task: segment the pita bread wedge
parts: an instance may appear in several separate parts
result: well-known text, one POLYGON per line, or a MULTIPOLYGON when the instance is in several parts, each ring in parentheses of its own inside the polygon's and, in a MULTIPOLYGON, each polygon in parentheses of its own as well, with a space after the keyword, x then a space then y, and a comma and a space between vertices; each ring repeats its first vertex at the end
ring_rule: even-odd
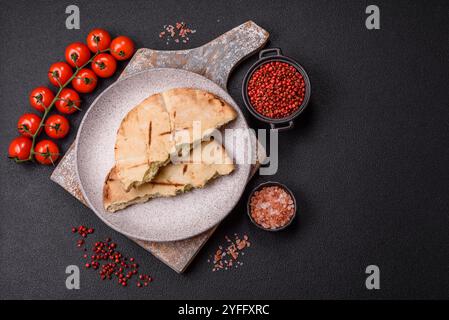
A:
POLYGON ((115 146, 115 173, 127 191, 134 187, 150 181, 156 176, 159 169, 168 163, 171 154, 177 154, 182 147, 200 141, 211 134, 213 130, 222 126, 236 118, 237 114, 231 106, 219 98, 208 92, 196 89, 184 88, 177 88, 153 95, 143 101, 131 110, 123 120, 118 131, 115 146))
POLYGON ((133 204, 142 203, 154 198, 161 197, 172 197, 195 188, 203 188, 207 182, 219 176, 230 174, 234 169, 234 165, 223 147, 218 143, 214 141, 200 143, 201 149, 199 146, 193 149, 187 159, 177 164, 170 163, 164 167, 160 169, 158 174, 153 178, 151 182, 132 187, 129 191, 126 191, 117 174, 117 167, 112 168, 106 179, 103 191, 103 198, 104 208, 111 213, 125 208, 133 204), (201 159, 200 163, 193 161, 193 159, 201 159))

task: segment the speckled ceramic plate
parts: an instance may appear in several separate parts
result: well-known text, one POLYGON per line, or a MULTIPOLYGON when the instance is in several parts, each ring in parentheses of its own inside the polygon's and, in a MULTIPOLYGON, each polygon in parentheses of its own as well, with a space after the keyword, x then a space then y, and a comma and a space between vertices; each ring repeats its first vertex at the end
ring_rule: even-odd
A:
MULTIPOLYGON (((98 96, 84 116, 76 140, 76 165, 82 193, 88 204, 99 217, 112 228, 132 238, 150 241, 174 241, 188 238, 204 232, 219 223, 234 207, 243 193, 250 171, 250 164, 236 164, 236 169, 231 175, 220 177, 210 183, 203 189, 194 190, 174 197, 153 199, 146 203, 134 205, 114 213, 106 212, 103 207, 102 191, 106 175, 114 163, 114 147, 117 130, 123 117, 136 105, 150 95, 173 88, 182 87, 198 88, 216 94, 235 108, 239 116, 225 128, 248 129, 247 124, 239 108, 226 91, 206 78, 194 73, 178 69, 163 68, 147 70, 133 75, 113 84, 98 96)), ((246 139, 238 139, 233 149, 230 141, 224 141, 225 148, 232 157, 236 157, 235 150, 244 150, 243 146, 237 145, 246 139)))

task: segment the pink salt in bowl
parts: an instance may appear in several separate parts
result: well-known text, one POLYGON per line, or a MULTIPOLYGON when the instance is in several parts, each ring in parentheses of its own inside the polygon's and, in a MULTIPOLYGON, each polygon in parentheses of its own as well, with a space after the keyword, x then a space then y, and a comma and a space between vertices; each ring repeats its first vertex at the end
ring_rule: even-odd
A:
POLYGON ((254 225, 263 230, 273 232, 279 231, 283 230, 289 226, 296 217, 297 209, 297 205, 295 197, 292 191, 288 187, 281 183, 272 181, 267 182, 263 183, 254 188, 248 198, 247 205, 247 213, 250 219, 254 225), (284 190, 291 197, 293 206, 293 213, 288 221, 281 226, 276 228, 269 228, 265 227, 260 224, 253 218, 252 213, 251 201, 257 192, 262 190, 266 187, 271 187, 274 186, 278 187, 284 190))

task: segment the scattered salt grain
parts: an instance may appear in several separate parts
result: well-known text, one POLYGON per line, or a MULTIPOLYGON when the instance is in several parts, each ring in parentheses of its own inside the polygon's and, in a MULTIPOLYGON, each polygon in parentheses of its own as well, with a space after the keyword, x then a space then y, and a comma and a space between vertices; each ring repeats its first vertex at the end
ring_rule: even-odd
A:
POLYGON ((230 270, 233 268, 238 268, 239 265, 243 265, 243 262, 238 261, 239 257, 244 255, 243 251, 250 246, 250 242, 247 240, 249 239, 247 235, 244 235, 242 239, 236 234, 234 234, 234 240, 232 240, 227 236, 224 237, 228 245, 225 249, 223 246, 219 246, 214 255, 211 255, 207 261, 209 263, 213 264, 212 272, 222 270, 230 270))
POLYGON ((171 42, 180 43, 180 42, 184 43, 188 43, 190 39, 189 35, 196 33, 196 30, 188 27, 185 22, 177 22, 173 25, 169 24, 163 26, 163 30, 159 34, 159 38, 165 40, 167 45, 171 42))

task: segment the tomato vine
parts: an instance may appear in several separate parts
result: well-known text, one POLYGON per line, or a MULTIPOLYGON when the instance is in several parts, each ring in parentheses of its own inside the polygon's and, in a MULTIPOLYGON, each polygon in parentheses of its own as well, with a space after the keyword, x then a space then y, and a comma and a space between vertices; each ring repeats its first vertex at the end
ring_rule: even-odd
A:
POLYGON ((41 164, 53 164, 60 156, 59 148, 53 141, 44 139, 39 141, 36 140, 44 127, 48 137, 55 139, 61 139, 65 137, 70 127, 68 120, 62 115, 49 116, 54 106, 61 114, 71 114, 79 110, 80 100, 79 93, 91 93, 97 86, 98 78, 109 78, 114 74, 117 68, 117 60, 128 60, 136 50, 133 41, 125 36, 119 36, 112 40, 109 34, 106 30, 98 28, 91 30, 86 40, 87 45, 81 42, 75 42, 66 47, 65 54, 65 62, 57 62, 52 64, 48 72, 48 78, 53 85, 58 88, 56 95, 48 88, 43 86, 35 88, 29 96, 31 106, 42 114, 38 116, 27 112, 20 117, 17 125, 20 136, 11 141, 7 155, 17 163, 36 161, 41 164), (53 130, 60 128, 48 127, 57 122, 65 128, 61 131, 53 130), (71 88, 66 88, 71 84, 71 88))
POLYGON ((104 53, 110 51, 110 48, 104 50, 98 51, 83 65, 79 67, 77 66, 75 67, 75 71, 71 77, 63 84, 61 84, 58 78, 55 78, 59 85, 59 88, 55 96, 49 106, 47 107, 44 106, 45 109, 40 121, 39 128, 35 133, 30 136, 32 141, 30 153, 28 159, 14 159, 16 163, 21 163, 31 161, 33 161, 35 153, 37 154, 34 149, 36 144, 36 139, 40 132, 40 128, 43 128, 48 115, 52 109, 54 105, 59 99, 62 90, 70 84, 72 80, 76 78, 80 70, 88 66, 100 53, 104 53))

